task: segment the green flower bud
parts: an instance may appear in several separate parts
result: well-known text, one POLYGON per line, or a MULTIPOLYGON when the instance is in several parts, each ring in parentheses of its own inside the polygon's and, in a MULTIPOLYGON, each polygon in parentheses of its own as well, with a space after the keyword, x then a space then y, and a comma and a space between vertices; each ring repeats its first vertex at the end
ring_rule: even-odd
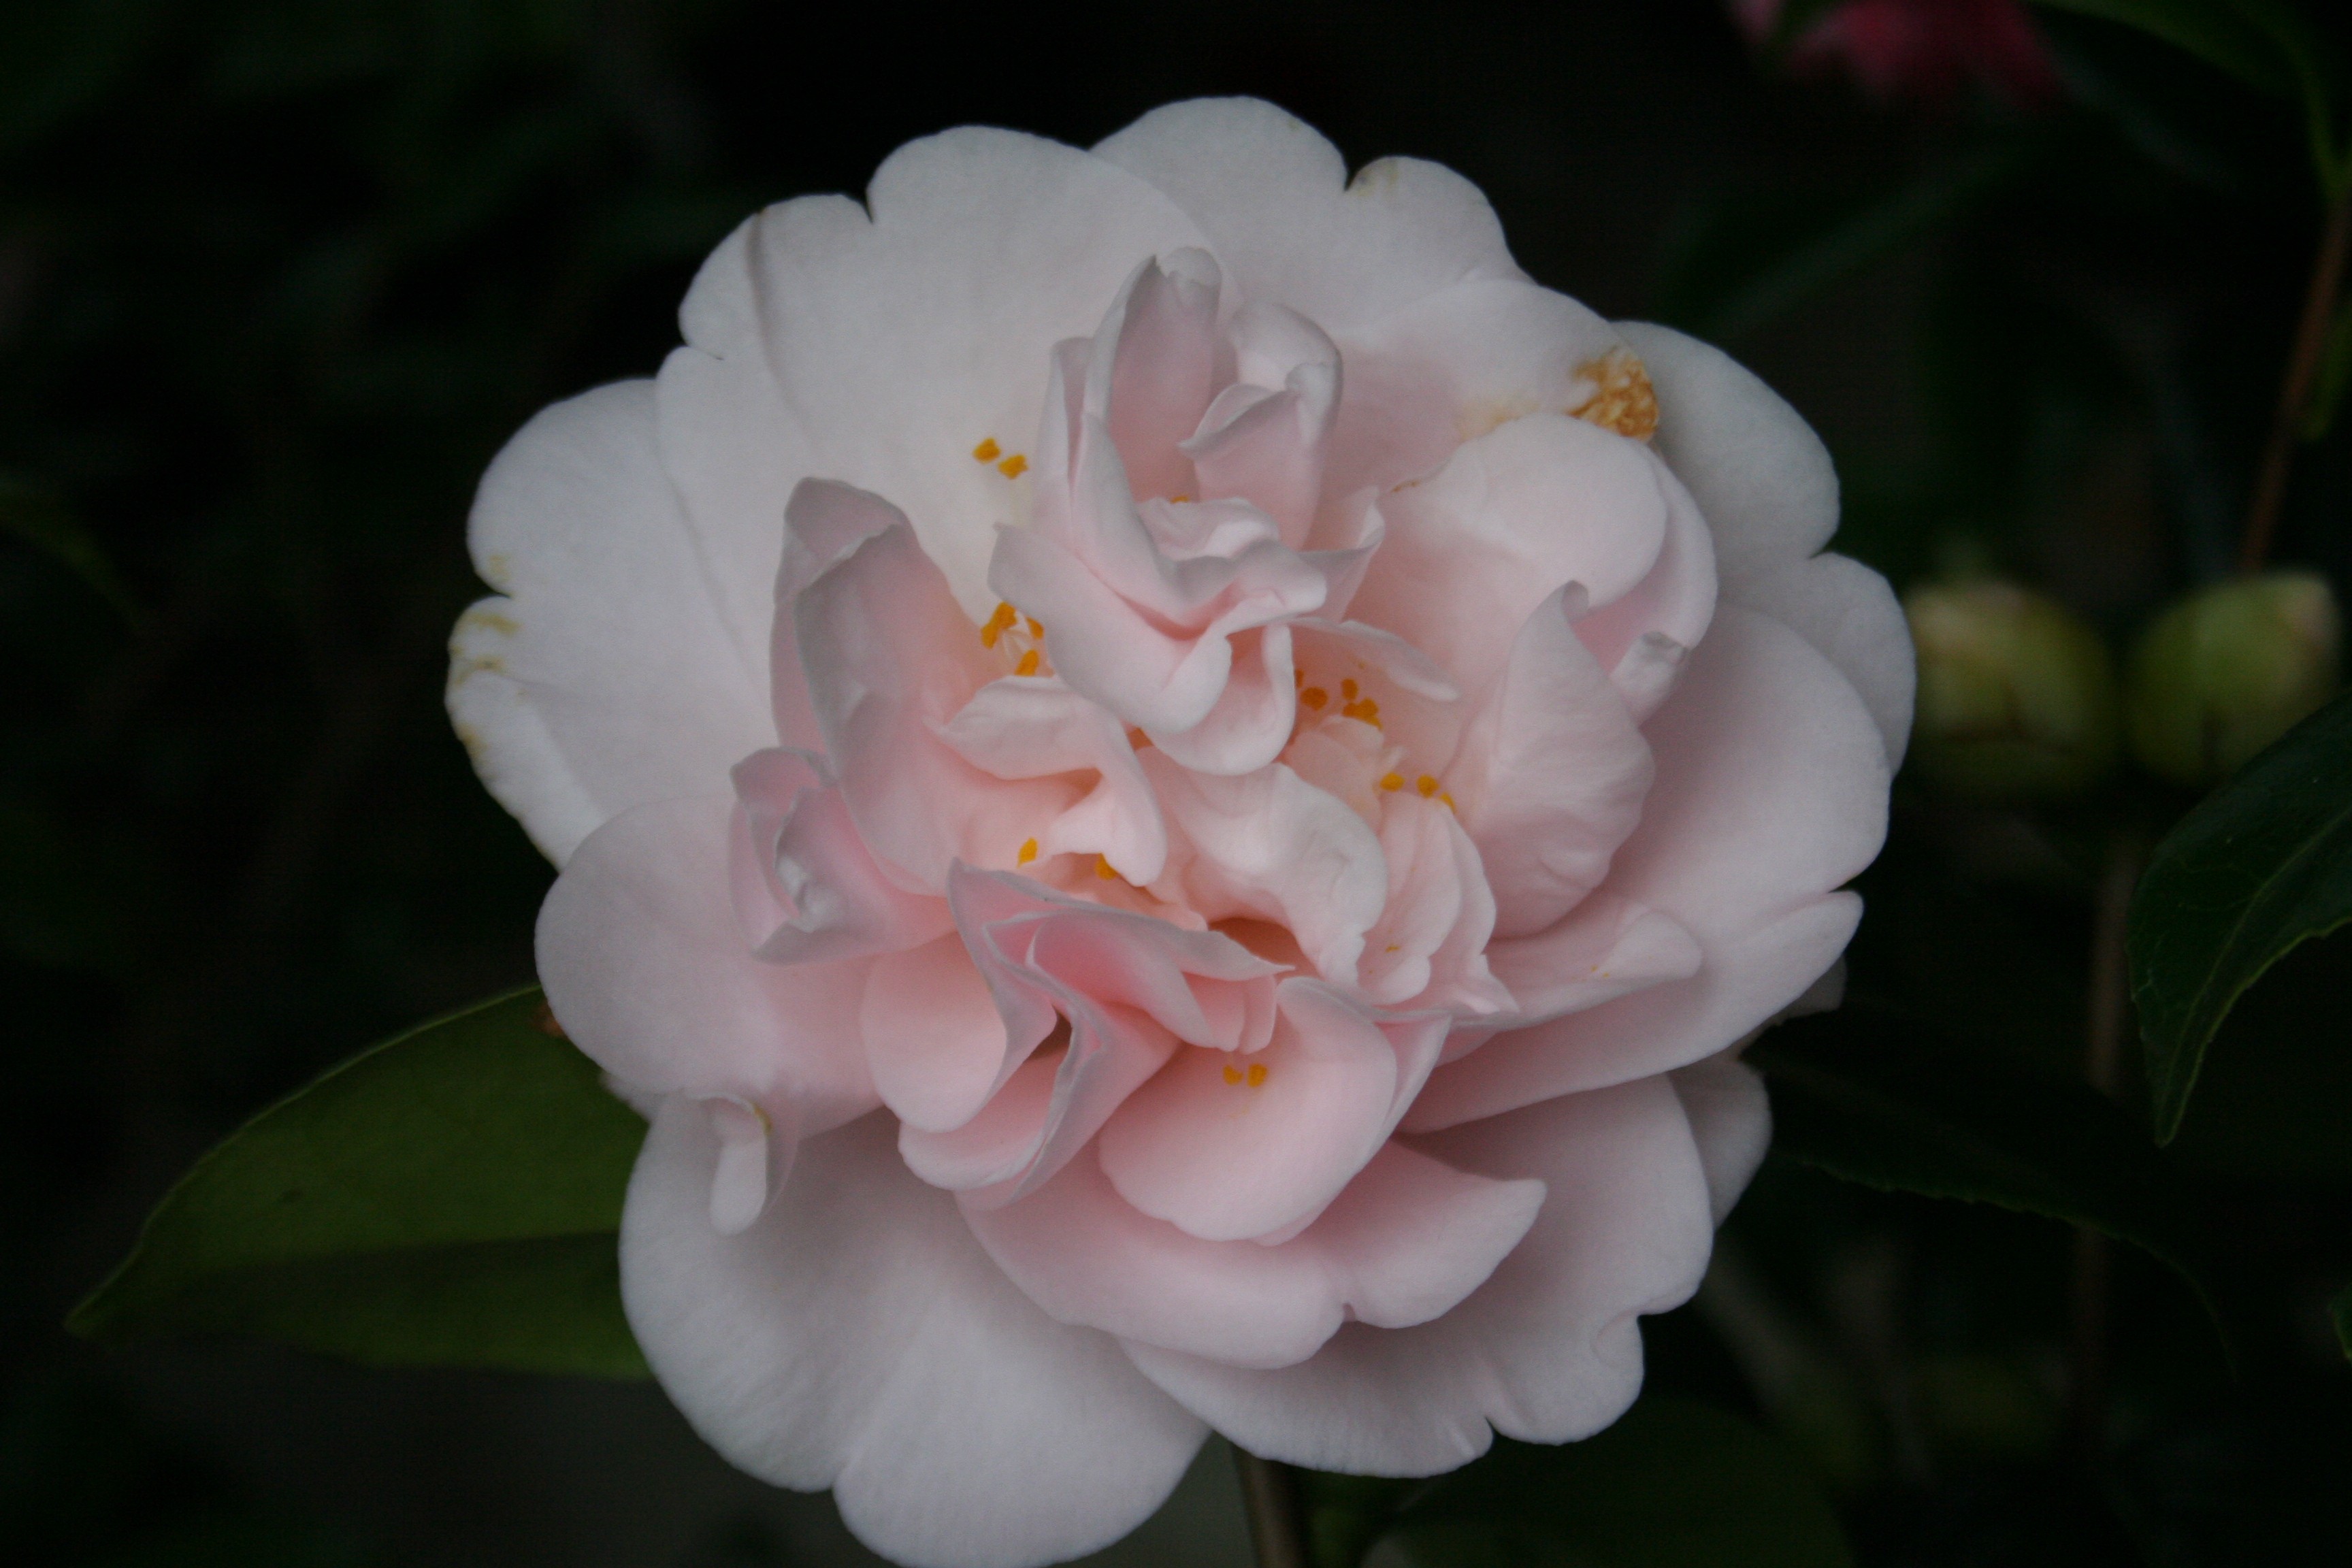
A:
POLYGON ((2097 634, 2056 602, 2011 584, 1988 580, 1916 588, 1905 600, 1919 665, 1912 753, 1922 774, 1954 793, 1983 800, 2055 799, 2077 794, 2100 780, 2113 763, 2117 742, 2117 705, 2111 658, 2097 634))
POLYGON ((2158 775, 2193 788, 2210 785, 2230 773, 2329 699, 2337 688, 2340 618, 2327 582, 2314 573, 2283 571, 2218 584, 2188 596, 2161 612, 2139 640, 2130 665, 2127 704, 2130 743, 2137 760, 2158 775))

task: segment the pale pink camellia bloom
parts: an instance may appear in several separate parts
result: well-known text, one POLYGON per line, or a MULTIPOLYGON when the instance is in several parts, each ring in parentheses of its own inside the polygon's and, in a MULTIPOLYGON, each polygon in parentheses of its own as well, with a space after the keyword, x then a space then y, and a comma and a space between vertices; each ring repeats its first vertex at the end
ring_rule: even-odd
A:
POLYGON ((562 869, 540 918, 539 965, 556 1017, 653 1123, 626 1199, 620 1257, 628 1318, 657 1377, 699 1431, 737 1466, 786 1487, 830 1489, 861 1539, 909 1564, 1036 1564, 1108 1543, 1154 1510, 1212 1427, 1255 1454, 1334 1470, 1418 1477, 1458 1467, 1501 1434, 1547 1443, 1589 1436, 1626 1408, 1642 1377, 1637 1316, 1684 1301, 1769 1137, 1765 1096, 1736 1052, 1769 1018, 1823 995, 1861 909, 1846 884, 1875 854, 1911 700, 1910 639, 1883 580, 1830 553, 1837 488, 1824 449, 1789 407, 1721 353, 1660 327, 1608 321, 1521 274, 1479 192, 1435 164, 1387 159, 1355 174, 1311 129, 1261 101, 1166 107, 1088 152, 1001 131, 960 129, 900 149, 856 201, 803 197, 751 218, 704 265, 660 375, 594 390, 541 414, 490 468, 472 518, 475 560, 499 591, 458 625, 449 705, 485 780, 562 869))

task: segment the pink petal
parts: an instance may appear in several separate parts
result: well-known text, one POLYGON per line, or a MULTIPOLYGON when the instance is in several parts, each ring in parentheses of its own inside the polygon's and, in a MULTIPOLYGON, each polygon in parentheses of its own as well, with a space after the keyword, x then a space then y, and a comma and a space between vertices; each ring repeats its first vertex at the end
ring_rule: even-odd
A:
POLYGON ((1203 244, 1199 229, 1156 190, 1085 153, 1014 132, 966 127, 908 143, 881 164, 860 203, 836 195, 783 202, 751 219, 706 263, 680 316, 704 377, 725 383, 677 420, 664 418, 665 460, 711 497, 710 513, 731 529, 709 558, 713 581, 747 586, 754 636, 765 627, 764 595, 776 573, 778 504, 800 479, 815 474, 888 496, 908 513, 927 554, 940 563, 968 616, 982 617, 993 606, 983 585, 993 523, 1013 518, 1016 483, 971 454, 985 438, 1019 452, 1037 418, 1054 344, 1091 331, 1139 259, 1203 244), (713 419, 722 405, 745 412, 713 419))
POLYGON ((1643 449, 1641 456, 1652 465, 1667 506, 1665 539, 1654 564, 1641 582, 1608 604, 1594 596, 1592 612, 1579 620, 1576 632, 1612 677, 1637 721, 1644 721, 1664 699, 1677 673, 1684 651, 1695 647, 1709 627, 1718 593, 1710 532, 1690 495, 1654 454, 1643 449))
POLYGON ((1486 952, 1492 973, 1512 994, 1519 1017, 1530 1024, 1596 1005, 1664 982, 1689 978, 1702 966, 1702 951, 1696 938, 1672 917, 1607 892, 1589 896, 1551 928, 1533 935, 1493 942, 1486 952))
POLYGON ((856 1012, 868 961, 780 966, 755 960, 738 931, 729 894, 728 847, 732 803, 720 797, 659 802, 624 813, 584 841, 546 897, 537 927, 538 969, 551 1008, 569 1037, 608 1071, 645 1090, 740 1098, 774 1108, 795 1103, 800 1131, 812 1134, 864 1113, 877 1102, 859 1045, 856 1012))
POLYGON ((1273 1028, 1272 966, 1219 933, 1185 931, 1155 918, 1066 899, 1021 877, 959 869, 950 887, 963 940, 1004 1021, 992 1100, 961 1127, 906 1127, 901 1145, 910 1166, 927 1180, 960 1190, 984 1189, 988 1204, 1012 1202, 1044 1184, 1091 1139, 1121 1103, 1187 1039, 1229 1050, 1263 1046, 1273 1028), (1056 1011, 1069 1022, 1067 1047, 1057 1061, 1031 1057, 1052 1030, 1056 1011))
POLYGON ((1480 1289, 1435 1321, 1401 1330, 1350 1323, 1306 1363, 1275 1371, 1251 1370, 1129 1340, 1125 1348, 1146 1374, 1248 1452, 1345 1473, 1420 1476, 1449 1470, 1485 1451, 1496 1432, 1529 1442, 1559 1442, 1588 1436, 1612 1422, 1635 1397, 1643 1372, 1636 1314, 1666 1310, 1687 1298, 1703 1274, 1713 1238, 1706 1181, 1675 1092, 1661 1077, 1566 1098, 1422 1142, 1425 1151, 1454 1168, 1499 1180, 1540 1180, 1546 1196, 1532 1229, 1480 1289))
POLYGON ((1396 1327, 1425 1322, 1451 1309, 1486 1279, 1532 1225, 1544 1192, 1539 1182, 1497 1182, 1465 1174, 1396 1142, 1386 1145, 1310 1227, 1280 1246, 1202 1240, 1139 1213, 1120 1198, 1097 1162, 1080 1160, 1019 1204, 995 1209, 966 1208, 975 1235, 1013 1281, 1055 1319, 1234 1365, 1276 1368, 1304 1361, 1349 1319, 1396 1327))
POLYGON ((1227 1051, 1181 1050, 1168 1068, 1135 1093, 1103 1127, 1097 1149, 1103 1168, 1121 1196, 1141 1212, 1206 1241, 1239 1240, 1275 1233, 1328 1205, 1380 1148, 1399 1089, 1397 1050, 1360 1005, 1316 982, 1291 980, 1280 986, 1280 1018, 1268 1047, 1244 1058, 1227 1051))
POLYGON ((930 1131, 949 1131, 969 1121, 1000 1085, 1009 1035, 989 986, 974 964, 960 934, 952 931, 930 943, 877 959, 866 979, 859 1024, 878 1095, 907 1125, 930 1131))
POLYGON ((1383 490, 1435 473, 1460 444, 1531 413, 1572 414, 1588 403, 1598 388, 1586 371, 1622 342, 1613 327, 1576 300, 1523 279, 1493 279, 1460 283, 1340 335, 1348 387, 1331 445, 1330 482, 1336 485, 1370 484, 1383 490))
POLYGON ((909 1176, 892 1150, 887 1119, 867 1119, 803 1143, 794 1177, 749 1230, 730 1237, 713 1231, 707 1206, 717 1152, 704 1115, 675 1100, 658 1113, 631 1184, 620 1241, 623 1297, 632 1328, 664 1387, 698 1432, 733 1464, 773 1484, 833 1492, 845 1523, 870 1548, 913 1568, 1023 1568, 1078 1555, 1122 1537, 1162 1502, 1201 1442, 1202 1426, 1143 1381, 1106 1335, 1054 1323, 982 1251, 949 1198, 909 1176))
POLYGON ((829 755, 860 836, 887 876, 908 892, 943 892, 952 861, 1012 866, 1021 845, 1075 800, 1075 788, 1056 779, 1011 784, 990 776, 961 757, 937 732, 998 672, 940 573, 902 521, 870 535, 810 582, 793 607, 796 638, 829 755))
POLYGON ((1341 394, 1339 351, 1316 324, 1281 307, 1252 302, 1239 311, 1231 326, 1242 380, 1227 389, 1184 445, 1203 499, 1244 498, 1276 521, 1283 543, 1303 549, 1318 509, 1328 440, 1341 394), (1245 396, 1227 405, 1234 394, 1264 388, 1266 395, 1245 396))
POLYGON ((1516 629, 1544 599, 1569 583, 1580 584, 1591 605, 1606 605, 1635 588, 1650 573, 1666 539, 1668 503, 1655 462, 1640 444, 1562 415, 1537 414, 1516 419, 1463 445, 1435 476, 1383 499, 1387 534, 1349 610, 1350 616, 1395 634, 1433 658, 1462 690, 1477 691, 1503 666, 1516 629))
POLYGON ((739 796, 731 837, 730 867, 736 906, 748 943, 761 959, 783 964, 867 956, 920 944, 953 927, 945 900, 907 892, 893 884, 866 850, 840 790, 829 784, 814 763, 797 752, 771 749, 752 753, 731 771, 739 796))
POLYGON ((1678 1068, 1724 1048, 1788 1005, 1838 958, 1861 912, 1858 899, 1837 889, 1870 862, 1884 837, 1889 771, 1880 734, 1860 699, 1831 664, 1787 627, 1754 613, 1725 605, 1675 694, 1646 728, 1658 772, 1638 830, 1620 849, 1604 891, 1666 913, 1696 939, 1705 957, 1698 973, 1493 1040, 1438 1071, 1411 1115, 1415 1127, 1444 1126, 1558 1095, 1678 1068))
POLYGON ((1164 825, 1124 729, 1111 713, 1078 696, 1058 679, 1007 678, 983 686, 939 733, 964 760, 1001 779, 1024 780, 1069 773, 1096 775, 1083 795, 1035 836, 1041 856, 1072 853, 1102 855, 1121 876, 1139 883, 1156 879, 1165 864, 1167 843, 1164 825))
POLYGON ((1690 1124, 1706 1180, 1714 1222, 1720 1226, 1769 1152, 1772 1125, 1769 1096, 1760 1077, 1728 1052, 1710 1057, 1669 1075, 1690 1124))
POLYGON ((698 542, 663 470, 655 443, 653 388, 642 380, 601 388, 541 412, 503 450, 482 479, 467 538, 478 571, 506 597, 482 600, 464 614, 453 633, 446 702, 454 722, 490 791, 558 865, 594 829, 627 808, 676 795, 714 791, 735 759, 773 742, 755 634, 740 635, 715 601, 698 542))
POLYGON ((1221 271, 1206 252, 1190 250, 1141 264, 1095 340, 1101 372, 1089 374, 1089 390, 1099 384, 1105 395, 1105 419, 1136 499, 1197 493, 1191 464, 1178 445, 1191 436, 1210 402, 1217 346, 1215 332, 1221 271))
POLYGON ((1249 99, 1206 99, 1164 106, 1097 146, 1097 156, 1150 180, 1199 222, 1244 299, 1285 304, 1335 331, 1387 313, 1454 282, 1478 277, 1517 277, 1496 219, 1477 188, 1442 166, 1412 159, 1384 159, 1367 166, 1349 182, 1338 152, 1314 130, 1273 105, 1249 99))
POLYGON ((1693 494, 1712 531, 1716 556, 1727 589, 1735 592, 1747 580, 1808 558, 1827 543, 1838 522, 1838 481, 1827 451, 1802 418, 1763 382, 1720 351, 1665 327, 1622 321, 1617 329, 1644 363, 1660 406, 1654 447, 1693 494))
POLYGON ((1280 763, 1236 778, 1190 773, 1155 751, 1139 754, 1172 831, 1169 868, 1152 890, 1211 921, 1253 915, 1286 927, 1322 978, 1344 984, 1353 982, 1367 932, 1385 907, 1387 874, 1379 842, 1372 830, 1340 800, 1307 784, 1280 763))
POLYGON ((1734 601, 1770 616, 1795 630, 1833 663, 1864 701, 1879 727, 1892 769, 1900 769, 1911 730, 1916 679, 1914 649, 1905 615, 1886 580, 1871 569, 1843 556, 1826 552, 1777 571, 1743 578, 1734 601))
POLYGON ((1444 780, 1455 799, 1462 821, 1479 850, 1495 899, 1496 933, 1507 939, 1550 927, 1607 876, 1612 856, 1643 817, 1643 802, 1655 771, 1650 749, 1618 693, 1570 624, 1569 588, 1542 600, 1519 627, 1501 671, 1481 699, 1444 780))

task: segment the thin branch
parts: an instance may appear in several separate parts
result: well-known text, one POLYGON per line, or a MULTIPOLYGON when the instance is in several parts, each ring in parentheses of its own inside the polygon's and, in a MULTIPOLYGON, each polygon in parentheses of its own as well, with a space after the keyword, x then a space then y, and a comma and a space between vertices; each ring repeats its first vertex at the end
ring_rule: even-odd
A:
POLYGON ((2294 447, 2330 333, 2348 250, 2352 250, 2352 184, 2335 196, 2328 210, 2300 321, 2293 342, 2271 432, 2262 458, 2242 540, 2239 569, 2249 574, 2259 570, 2266 560, 2284 495, 2294 447))
POLYGON ((1236 1447, 1234 1451, 1256 1568, 1312 1568, 1305 1509, 1296 1472, 1287 1465, 1254 1456, 1236 1447))

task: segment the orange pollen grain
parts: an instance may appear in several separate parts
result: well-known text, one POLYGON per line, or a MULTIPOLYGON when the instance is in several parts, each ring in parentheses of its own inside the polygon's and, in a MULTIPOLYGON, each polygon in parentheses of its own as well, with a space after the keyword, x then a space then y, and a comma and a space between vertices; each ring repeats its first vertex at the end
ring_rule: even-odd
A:
POLYGON ((1450 810, 1456 809, 1454 801, 1449 793, 1441 792, 1436 798, 1450 810))
POLYGON ((996 465, 998 471, 1007 479, 1016 478, 1028 468, 1028 461, 1024 454, 1013 453, 996 465))
POLYGON ((975 460, 985 463, 993 461, 1001 455, 1002 449, 994 439, 992 437, 984 439, 972 449, 971 455, 975 460))
POLYGON ((1438 790, 1439 780, 1431 775, 1424 774, 1419 776, 1415 783, 1415 786, 1419 794, 1425 798, 1435 796, 1438 790))
POLYGON ((1328 693, 1318 688, 1307 688, 1299 692, 1299 700, 1311 710, 1319 710, 1325 706, 1328 700, 1328 693))
POLYGON ((1306 679, 1303 668, 1294 668, 1294 687, 1303 687, 1306 679))
POLYGON ((1238 1085, 1243 1081, 1244 1076, 1243 1070, 1235 1065, 1228 1064, 1223 1068, 1223 1077, 1227 1085, 1238 1085))
POLYGON ((1024 623, 1032 638, 1042 638, 1044 635, 1044 628, 1041 622, 1034 617, 1024 617, 1024 623))
POLYGON ((1192 501, 1192 497, 1183 494, 1179 494, 1170 497, 1171 504, 1186 504, 1192 501))
POLYGON ((1265 1063, 1254 1063, 1249 1065, 1246 1070, 1246 1079, 1251 1087, 1259 1087, 1265 1083, 1269 1074, 1269 1069, 1265 1063))
POLYGON ((1150 737, 1142 728, 1134 728, 1128 731, 1127 738, 1132 749, 1139 751, 1144 749, 1151 744, 1150 737))
POLYGON ((1041 852, 1037 838, 1030 837, 1022 844, 1018 852, 1017 864, 1025 865, 1036 859, 1041 852))
POLYGON ((1360 696, 1360 687, 1353 679, 1345 679, 1341 683, 1341 694, 1344 700, 1352 702, 1360 696))
POLYGON ((1346 703, 1341 710, 1342 716, 1349 719, 1357 720, 1379 728, 1381 724, 1378 703, 1368 698, 1346 703))
POLYGON ((1400 773, 1391 772, 1385 774, 1378 781, 1380 788, 1385 791, 1394 792, 1402 789, 1405 782, 1400 773))
POLYGON ((1104 880, 1116 880, 1118 875, 1105 857, 1098 854, 1095 869, 1095 873, 1097 878, 1104 880))
POLYGON ((1033 648, 1022 654, 1015 666, 1014 675, 1022 677, 1031 677, 1037 673, 1041 661, 1040 650, 1033 648))

